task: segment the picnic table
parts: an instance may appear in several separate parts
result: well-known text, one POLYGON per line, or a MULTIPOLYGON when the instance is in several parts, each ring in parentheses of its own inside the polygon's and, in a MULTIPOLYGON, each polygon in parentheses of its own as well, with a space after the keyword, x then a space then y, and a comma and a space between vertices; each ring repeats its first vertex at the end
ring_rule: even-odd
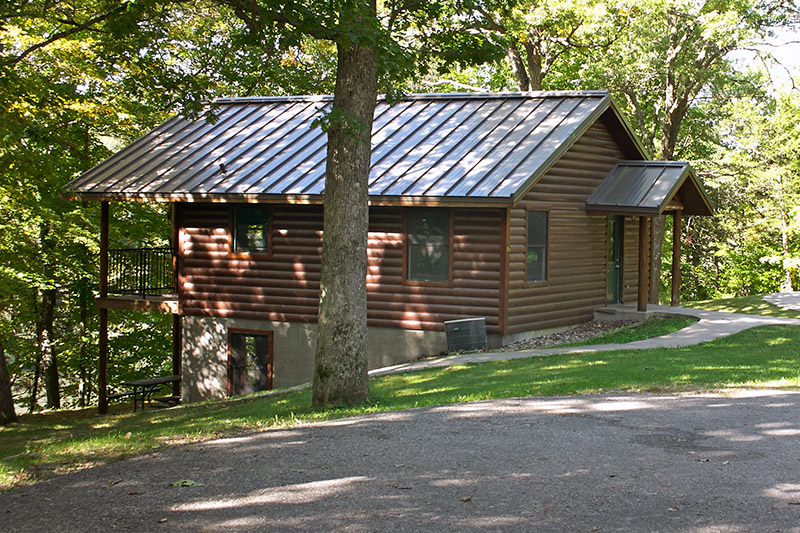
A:
POLYGON ((119 397, 128 395, 133 396, 134 408, 135 413, 139 402, 144 410, 145 402, 150 402, 153 394, 161 390, 163 385, 169 386, 172 391, 172 396, 165 398, 157 398, 156 401, 162 401, 170 405, 175 405, 180 402, 180 392, 178 388, 182 378, 178 375, 170 375, 151 378, 122 382, 121 385, 132 388, 132 391, 118 394, 113 396, 119 397))

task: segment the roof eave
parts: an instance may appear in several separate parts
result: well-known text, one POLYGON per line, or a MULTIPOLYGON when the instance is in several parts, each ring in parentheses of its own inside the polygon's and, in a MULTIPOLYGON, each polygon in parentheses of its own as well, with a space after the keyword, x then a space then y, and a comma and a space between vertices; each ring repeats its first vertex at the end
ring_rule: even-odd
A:
MULTIPOLYGON (((303 195, 219 194, 175 193, 166 194, 146 193, 85 193, 73 192, 60 195, 62 200, 85 201, 119 201, 162 202, 166 203, 179 202, 237 203, 254 202, 303 205, 318 205, 324 203, 324 195, 303 195)), ((512 206, 511 198, 495 197, 437 197, 415 196, 369 196, 369 204, 375 206, 435 206, 458 207, 491 207, 504 208, 512 206)))
POLYGON ((652 160, 653 156, 646 147, 634 130, 631 124, 620 110, 619 106, 613 96, 609 95, 610 104, 608 108, 612 111, 630 140, 631 140, 635 148, 639 153, 641 160, 652 160))
MULTIPOLYGON (((680 177, 672 187, 659 207, 659 216, 670 210, 668 208, 669 203, 683 186, 689 178, 697 191, 698 195, 703 203, 706 212, 700 212, 704 210, 693 210, 687 213, 693 215, 709 216, 713 215, 714 210, 710 203, 710 201, 702 184, 697 177, 690 163, 686 162, 686 166, 680 177)), ((684 212, 688 211, 684 208, 684 212)))
POLYGON ((690 164, 689 166, 689 176, 694 184, 697 188, 701 199, 703 203, 707 210, 707 216, 714 216, 714 207, 711 203, 711 201, 704 186, 695 173, 690 164))
POLYGON ((664 213, 658 208, 638 208, 625 206, 605 205, 596 205, 594 206, 586 206, 586 212, 591 214, 602 215, 644 216, 658 216, 664 213))

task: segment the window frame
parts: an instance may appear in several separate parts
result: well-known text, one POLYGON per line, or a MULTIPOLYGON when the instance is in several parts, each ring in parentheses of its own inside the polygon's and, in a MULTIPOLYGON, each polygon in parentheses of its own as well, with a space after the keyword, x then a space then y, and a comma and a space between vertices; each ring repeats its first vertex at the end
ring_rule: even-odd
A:
POLYGON ((434 207, 413 207, 404 210, 403 221, 403 284, 415 286, 429 286, 452 287, 453 283, 453 261, 454 239, 454 218, 452 208, 434 207), (431 281, 427 280, 411 279, 409 269, 409 232, 410 218, 414 212, 421 212, 421 210, 431 210, 434 209, 439 209, 447 213, 447 240, 448 276, 446 281, 442 280, 431 281))
POLYGON ((273 233, 273 210, 270 205, 266 204, 250 203, 232 205, 230 216, 230 252, 233 256, 244 257, 258 256, 269 259, 272 255, 273 233), (265 237, 267 241, 267 245, 265 249, 259 248, 238 248, 238 213, 240 209, 246 209, 248 208, 266 209, 267 213, 267 217, 265 237))
POLYGON ((551 246, 550 243, 551 219, 551 212, 550 208, 528 208, 525 213, 525 247, 524 251, 525 255, 525 286, 540 286, 549 283, 551 246), (528 255, 530 248, 530 212, 544 213, 547 226, 545 232, 544 255, 544 279, 531 280, 529 277, 529 266, 528 255))

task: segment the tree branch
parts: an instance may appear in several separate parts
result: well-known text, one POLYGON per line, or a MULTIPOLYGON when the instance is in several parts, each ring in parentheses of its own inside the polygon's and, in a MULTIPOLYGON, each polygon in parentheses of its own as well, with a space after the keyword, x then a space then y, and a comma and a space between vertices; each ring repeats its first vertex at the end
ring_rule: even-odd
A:
POLYGON ((90 19, 82 23, 77 23, 72 27, 56 33, 44 40, 31 46, 18 55, 3 59, 0 63, 6 66, 15 66, 34 52, 46 47, 55 42, 91 28, 107 20, 117 14, 121 13, 125 10, 125 6, 121 5, 103 14, 90 19))

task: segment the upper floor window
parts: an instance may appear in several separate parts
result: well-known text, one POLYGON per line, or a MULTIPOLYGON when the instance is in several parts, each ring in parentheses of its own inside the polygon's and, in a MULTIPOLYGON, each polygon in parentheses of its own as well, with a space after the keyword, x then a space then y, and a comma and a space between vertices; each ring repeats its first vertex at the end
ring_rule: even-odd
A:
POLYGON ((238 205, 234 207, 234 252, 257 252, 268 253, 270 233, 269 228, 269 210, 267 206, 253 204, 251 205, 238 205))
POLYGON ((450 259, 451 221, 450 210, 443 208, 413 208, 408 210, 407 221, 406 248, 406 280, 423 282, 446 283, 450 281, 450 259))
POLYGON ((547 267, 549 223, 549 211, 533 211, 528 211, 527 246, 527 258, 526 265, 528 282, 538 282, 547 280, 547 267))

